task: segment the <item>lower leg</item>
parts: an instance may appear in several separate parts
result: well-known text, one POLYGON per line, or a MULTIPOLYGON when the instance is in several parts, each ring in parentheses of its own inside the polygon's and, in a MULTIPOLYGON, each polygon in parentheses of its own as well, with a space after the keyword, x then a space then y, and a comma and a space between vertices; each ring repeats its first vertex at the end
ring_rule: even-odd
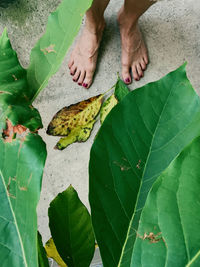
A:
POLYGON ((110 0, 94 0, 92 5, 86 13, 86 19, 85 26, 83 32, 72 53, 70 60, 68 64, 70 72, 73 77, 73 81, 78 82, 78 84, 88 89, 92 82, 94 72, 96 68, 97 57, 98 55, 98 50, 102 36, 103 31, 105 26, 104 12, 110 0))
POLYGON ((148 63, 148 59, 147 50, 141 35, 138 25, 138 20, 140 17, 154 2, 150 0, 125 0, 124 4, 118 14, 118 21, 120 29, 122 46, 122 76, 124 80, 127 84, 131 83, 131 79, 130 70, 132 73, 132 75, 135 80, 139 80, 143 75, 144 70, 145 70, 148 63))
POLYGON ((104 12, 110 0, 94 0, 91 7, 90 7, 86 13, 86 26, 90 29, 94 29, 94 33, 96 31, 98 31, 99 24, 103 22, 102 21, 104 22, 104 12))

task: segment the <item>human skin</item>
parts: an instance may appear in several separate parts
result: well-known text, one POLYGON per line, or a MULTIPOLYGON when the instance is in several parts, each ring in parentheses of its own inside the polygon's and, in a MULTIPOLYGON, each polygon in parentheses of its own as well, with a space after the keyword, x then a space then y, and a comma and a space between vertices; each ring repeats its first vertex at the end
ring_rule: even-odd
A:
MULTIPOLYGON (((121 72, 122 78, 126 84, 130 84, 132 82, 132 78, 138 82, 143 75, 148 63, 148 52, 138 25, 138 21, 141 16, 155 1, 147 0, 125 0, 123 5, 119 11, 117 19, 120 31, 121 39, 121 62, 122 68, 121 72)), ((98 51, 102 37, 103 32, 105 25, 104 12, 110 0, 94 0, 92 5, 86 13, 86 20, 84 28, 80 38, 76 44, 69 61, 68 66, 74 82, 76 82, 85 88, 89 88, 92 84, 94 72, 95 72, 98 55, 98 51)))

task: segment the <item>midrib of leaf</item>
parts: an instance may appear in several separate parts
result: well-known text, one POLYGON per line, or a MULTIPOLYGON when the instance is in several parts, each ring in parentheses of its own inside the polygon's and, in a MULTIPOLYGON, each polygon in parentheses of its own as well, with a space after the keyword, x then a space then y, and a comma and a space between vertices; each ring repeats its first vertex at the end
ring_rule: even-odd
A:
POLYGON ((200 249, 195 256, 190 260, 186 266, 186 267, 190 267, 196 260, 199 256, 200 258, 200 249))
MULTIPOLYGON (((129 224, 129 225, 126 238, 123 246, 120 258, 118 265, 118 267, 120 267, 121 263, 122 263, 123 257, 127 242, 129 238, 130 231, 132 228, 132 222, 133 222, 136 211, 138 211, 140 210, 137 210, 137 206, 140 195, 141 188, 143 183, 144 174, 145 174, 148 161, 152 151, 152 147, 157 130, 161 119, 164 111, 168 102, 169 99, 173 90, 173 85, 168 96, 165 104, 164 105, 158 120, 158 122, 155 129, 154 133, 152 137, 151 145, 150 146, 149 153, 148 153, 146 162, 142 176, 142 177, 138 193, 136 201, 136 203, 133 215, 129 224)), ((132 249, 133 252, 134 245, 133 243, 131 250, 132 249)))
MULTIPOLYGON (((71 256, 72 255, 71 259, 72 257, 73 266, 74 264, 74 259, 72 253, 71 240, 72 240, 71 235, 71 231, 69 231, 69 237, 70 251, 71 256)), ((70 219, 69 213, 70 215, 69 209, 69 205, 67 205, 67 212, 68 216, 67 217, 69 229, 70 229, 71 224, 70 219)), ((68 196, 67 198, 67 202, 70 202, 68 200, 68 196)))
POLYGON ((18 226, 17 225, 17 221, 15 215, 13 211, 11 202, 7 193, 7 190, 5 182, 4 177, 1 170, 0 171, 0 175, 2 178, 2 180, 6 194, 8 203, 9 203, 10 209, 13 216, 13 217, 15 224, 15 225, 19 239, 20 243, 23 256, 24 262, 26 267, 28 267, 27 261, 26 260, 25 253, 22 240, 21 237, 18 226))

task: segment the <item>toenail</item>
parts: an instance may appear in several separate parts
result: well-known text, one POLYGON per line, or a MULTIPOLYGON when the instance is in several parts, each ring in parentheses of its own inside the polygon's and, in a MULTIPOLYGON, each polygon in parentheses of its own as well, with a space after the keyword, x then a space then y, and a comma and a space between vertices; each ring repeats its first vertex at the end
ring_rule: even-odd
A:
POLYGON ((87 88, 88 86, 88 84, 84 83, 83 82, 83 87, 87 88))
POLYGON ((70 75, 73 75, 73 73, 70 73, 70 75))
POLYGON ((74 79, 72 80, 75 82, 78 80, 74 79))
POLYGON ((125 81, 126 83, 130 83, 130 79, 128 78, 126 78, 125 81))
POLYGON ((83 85, 81 84, 83 83, 78 83, 79 86, 83 85))

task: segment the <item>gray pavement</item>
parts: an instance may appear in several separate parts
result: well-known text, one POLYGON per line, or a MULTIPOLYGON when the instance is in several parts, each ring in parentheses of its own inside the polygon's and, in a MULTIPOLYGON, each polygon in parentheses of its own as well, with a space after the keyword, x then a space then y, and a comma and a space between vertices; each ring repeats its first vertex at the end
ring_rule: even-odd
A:
MULTIPOLYGON (((98 94, 107 90, 116 82, 117 76, 117 72, 120 72, 120 38, 116 22, 116 14, 123 1, 118 0, 111 0, 110 4, 106 12, 107 27, 104 34, 95 79, 92 87, 88 90, 82 88, 72 82, 67 67, 68 53, 59 71, 50 81, 48 86, 43 91, 35 101, 34 105, 39 109, 43 120, 44 128, 39 131, 47 144, 48 156, 44 172, 43 185, 40 202, 38 208, 38 219, 39 229, 45 242, 49 237, 47 210, 50 202, 59 192, 65 190, 71 183, 77 191, 82 201, 89 207, 88 200, 88 170, 89 154, 92 143, 99 126, 97 123, 90 139, 85 143, 72 145, 62 152, 54 150, 53 148, 58 138, 45 135, 45 130, 52 117, 57 111, 63 107, 98 94)), ((187 70, 188 76, 197 92, 200 93, 200 4, 195 0, 163 0, 151 7, 143 16, 140 21, 141 28, 147 44, 149 52, 150 63, 144 77, 141 81, 133 83, 129 88, 134 89, 152 81, 159 79, 164 75, 180 66, 184 61, 188 61, 187 70)), ((58 0, 18 0, 18 3, 14 4, 6 9, 0 8, 0 33, 6 25, 14 49, 16 49, 23 66, 28 67, 30 51, 34 44, 43 33, 49 13, 54 10, 60 1, 58 0)))

